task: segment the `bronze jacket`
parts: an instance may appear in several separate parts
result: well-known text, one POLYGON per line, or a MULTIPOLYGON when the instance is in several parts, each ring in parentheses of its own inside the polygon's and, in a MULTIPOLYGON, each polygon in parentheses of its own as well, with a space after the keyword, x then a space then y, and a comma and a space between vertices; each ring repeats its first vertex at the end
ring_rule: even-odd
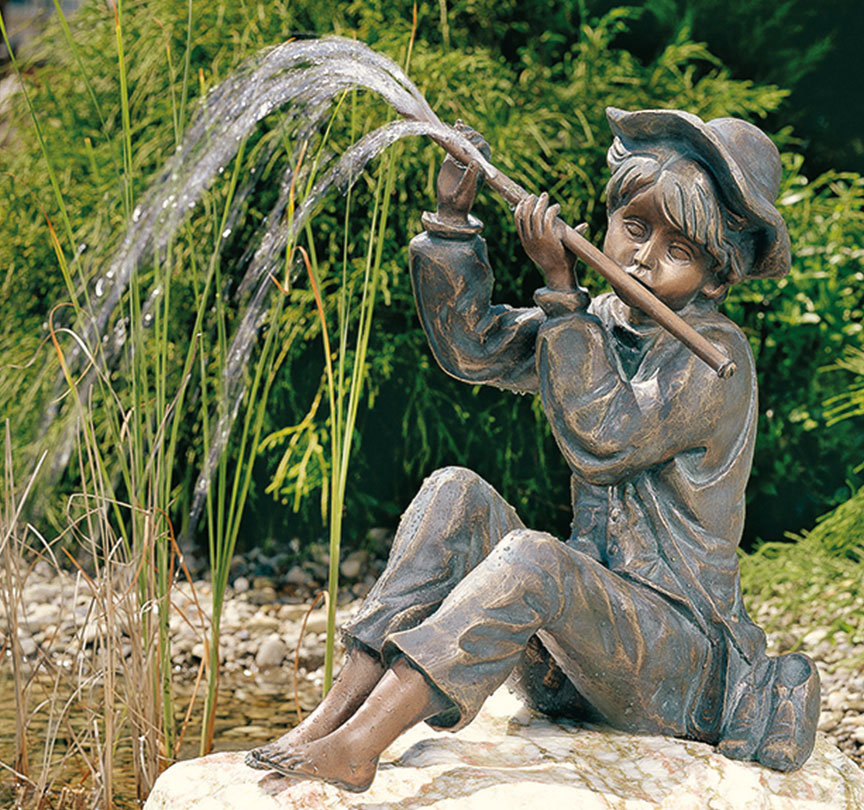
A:
POLYGON ((723 380, 679 342, 657 326, 635 327, 626 320, 624 304, 611 292, 588 302, 585 294, 538 290, 533 309, 490 304, 493 278, 481 237, 453 238, 425 232, 411 241, 411 275, 418 312, 433 353, 444 370, 458 379, 521 392, 539 392, 557 444, 570 466, 573 514, 570 544, 622 576, 644 584, 687 609, 710 638, 727 641, 743 659, 752 662, 765 652, 764 634, 747 616, 741 597, 737 552, 743 526, 746 483, 750 473, 757 420, 757 390, 753 358, 745 335, 707 302, 695 302, 679 313, 698 331, 727 351, 739 369, 731 379, 723 380))

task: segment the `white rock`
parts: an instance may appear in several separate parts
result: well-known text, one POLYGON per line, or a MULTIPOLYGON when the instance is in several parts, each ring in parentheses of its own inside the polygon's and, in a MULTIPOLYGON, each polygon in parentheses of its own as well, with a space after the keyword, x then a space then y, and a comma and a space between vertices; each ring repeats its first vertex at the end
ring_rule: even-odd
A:
POLYGON ((250 589, 250 584, 248 579, 243 576, 239 576, 234 580, 233 587, 236 593, 244 593, 250 589))
POLYGON ((26 658, 32 658, 36 653, 38 648, 35 641, 31 636, 23 635, 18 638, 21 654, 26 658))
POLYGON ((83 628, 82 639, 85 644, 93 644, 98 639, 104 635, 106 630, 103 622, 91 618, 83 628))
POLYGON ((327 626, 327 614, 325 610, 311 612, 305 628, 305 633, 311 635, 315 635, 326 632, 327 626))
POLYGON ((278 635, 271 635, 264 639, 258 649, 255 659, 256 664, 260 669, 279 666, 284 658, 288 651, 287 646, 278 635))
POLYGON ((28 605, 34 605, 38 603, 53 602, 57 598, 60 587, 53 583, 45 582, 29 584, 24 590, 23 595, 23 602, 28 605))
POLYGON ((301 604, 284 604, 279 607, 277 615, 279 620, 290 622, 301 621, 308 611, 308 606, 301 604))
POLYGON ((42 628, 56 624, 61 616, 61 605, 52 603, 46 603, 42 604, 34 604, 27 612, 27 622, 31 628, 42 628))
POLYGON ((343 577, 348 580, 355 580, 362 574, 366 566, 368 558, 368 552, 364 550, 358 550, 347 555, 340 565, 340 572, 343 577))
POLYGON ((864 772, 820 735, 813 755, 801 770, 785 775, 754 764, 728 760, 704 744, 662 737, 633 736, 595 727, 581 728, 565 727, 536 716, 524 727, 508 721, 521 705, 503 690, 498 690, 471 725, 454 735, 433 731, 421 724, 404 735, 383 754, 377 778, 368 792, 358 796, 321 783, 288 779, 245 767, 242 752, 227 752, 176 764, 160 776, 143 810, 231 810, 250 807, 259 810, 331 810, 362 807, 383 810, 421 806, 425 810, 550 810, 557 807, 585 810, 703 810, 861 810, 864 806, 864 772))
POLYGON ((368 539, 374 543, 379 544, 389 543, 392 539, 393 533, 391 529, 383 527, 374 527, 368 531, 367 535, 368 539))
POLYGON ((284 581, 289 584, 300 585, 307 585, 310 581, 310 577, 300 567, 295 565, 288 572, 284 577, 284 581))
POLYGON ((802 648, 806 650, 811 650, 815 647, 825 638, 828 633, 828 628, 819 627, 807 633, 802 640, 802 648))
POLYGON ((846 691, 842 689, 838 689, 837 691, 829 693, 827 697, 826 702, 828 709, 832 711, 842 711, 845 707, 848 697, 846 691))
POLYGON ((266 632, 271 632, 277 630, 280 625, 279 619, 275 616, 268 615, 261 613, 257 613, 248 619, 245 626, 252 635, 260 635, 266 632))

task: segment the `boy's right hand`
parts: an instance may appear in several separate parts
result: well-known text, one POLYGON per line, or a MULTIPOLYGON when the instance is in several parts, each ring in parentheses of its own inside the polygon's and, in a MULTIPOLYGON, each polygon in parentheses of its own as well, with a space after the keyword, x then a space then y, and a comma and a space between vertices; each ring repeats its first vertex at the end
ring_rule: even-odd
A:
MULTIPOLYGON (((538 197, 529 194, 515 207, 514 218, 518 235, 527 254, 542 271, 548 289, 569 291, 576 290, 578 286, 573 270, 576 257, 563 243, 559 234, 557 220, 561 207, 557 204, 549 206, 549 195, 545 192, 538 197)), ((585 226, 577 228, 581 232, 585 226)))
MULTIPOLYGON (((437 195, 438 199, 437 214, 439 221, 457 225, 466 223, 468 215, 483 177, 478 163, 473 162, 467 167, 448 154, 444 161, 437 178, 437 195)), ((480 152, 488 161, 491 155, 491 151, 484 137, 458 119, 454 125, 480 152)))

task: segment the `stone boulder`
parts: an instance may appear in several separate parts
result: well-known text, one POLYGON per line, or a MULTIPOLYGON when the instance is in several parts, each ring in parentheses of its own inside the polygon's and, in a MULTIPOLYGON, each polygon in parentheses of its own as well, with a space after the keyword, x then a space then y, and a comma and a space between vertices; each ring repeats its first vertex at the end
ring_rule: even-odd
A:
POLYGON ((382 757, 378 774, 369 792, 354 795, 328 785, 285 778, 245 767, 242 752, 226 752, 175 764, 160 776, 143 810, 335 810, 344 808, 374 810, 546 810, 561 807, 583 810, 705 810, 864 810, 864 772, 820 735, 812 758, 799 771, 784 775, 753 763, 731 762, 708 745, 670 738, 627 735, 599 727, 568 727, 531 714, 504 690, 498 690, 471 725, 457 734, 437 733, 422 724, 401 737, 382 757))

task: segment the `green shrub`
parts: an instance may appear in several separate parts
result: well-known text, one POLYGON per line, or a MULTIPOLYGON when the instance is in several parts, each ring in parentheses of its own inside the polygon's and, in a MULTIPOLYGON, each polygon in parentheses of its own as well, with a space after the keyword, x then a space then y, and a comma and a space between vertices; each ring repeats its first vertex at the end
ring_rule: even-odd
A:
MULTIPOLYGON (((570 222, 585 220, 596 243, 604 230, 605 152, 609 142, 604 107, 679 107, 708 118, 732 114, 758 121, 781 104, 785 91, 736 79, 682 27, 653 57, 643 61, 617 46, 638 12, 617 8, 596 22, 562 34, 577 17, 561 6, 556 26, 535 30, 544 3, 537 1, 538 14, 525 14, 523 3, 451 4, 446 38, 436 4, 421 6, 411 74, 444 121, 460 117, 488 136, 496 164, 530 190, 550 190, 570 222)), ((361 543, 368 525, 393 524, 425 475, 443 464, 468 464, 498 487, 531 525, 563 533, 569 522, 569 477, 536 401, 454 382, 431 359, 415 315, 407 272, 407 243, 420 229, 420 211, 434 205, 434 178, 441 151, 419 139, 404 146, 384 253, 385 284, 373 327, 369 358, 368 407, 361 410, 347 500, 347 545, 361 543)), ((800 160, 789 154, 782 206, 795 244, 796 265, 787 282, 738 288, 726 308, 746 329, 757 355, 764 408, 751 496, 761 504, 751 512, 750 534, 773 538, 801 527, 841 498, 863 447, 851 426, 824 432, 823 400, 846 386, 846 371, 819 372, 847 345, 860 345, 861 306, 854 275, 861 272, 861 179, 851 175, 802 180, 800 160)), ((91 286, 124 231, 127 215, 115 165, 120 159, 120 113, 113 17, 95 0, 72 19, 73 36, 106 124, 100 125, 76 59, 58 28, 49 34, 26 78, 70 214, 74 244, 63 243, 68 257, 86 243, 78 264, 91 286)), ((304 429, 280 438, 277 431, 302 422, 322 384, 319 332, 309 293, 300 286, 283 314, 283 328, 294 337, 271 393, 262 452, 244 530, 246 543, 282 542, 291 533, 307 537, 321 532, 320 482, 326 479, 326 401, 304 429), (284 454, 296 433, 293 454, 284 454)), ((14 363, 27 362, 43 339, 46 313, 64 294, 37 199, 56 226, 58 213, 21 99, 13 112, 17 135, 4 149, 4 163, 17 179, 0 178, 0 311, 3 321, 0 351, 14 363)), ((193 98, 222 79, 248 55, 297 31, 352 33, 399 60, 410 33, 410 11, 388 0, 347 4, 334 15, 312 0, 289 4, 194 2, 187 85, 193 98)), ((132 191, 136 200, 172 151, 184 117, 175 115, 170 99, 180 96, 186 67, 186 9, 167 0, 127 5, 123 22, 131 87, 132 191)), ((506 205, 486 190, 477 201, 497 278, 496 300, 525 305, 540 277, 521 251, 506 205)), ((42 375, 8 368, 0 384, 2 408, 13 413, 17 434, 39 442, 42 412, 53 395, 57 361, 38 354, 42 375), (24 390, 31 390, 32 408, 15 408, 24 390)), ((213 211, 220 211, 228 183, 216 183, 176 246, 176 295, 193 300, 191 265, 206 263, 215 237, 213 211)), ((314 221, 314 242, 329 312, 334 312, 341 269, 342 203, 335 197, 314 221)), ((273 199, 272 184, 289 159, 284 148, 269 160, 222 257, 223 273, 239 259, 273 199)), ((185 514, 194 471, 201 466, 200 423, 190 418, 183 424, 184 469, 176 472, 175 512, 185 514)), ((247 148, 246 166, 253 165, 277 135, 275 116, 247 148)), ((180 359, 192 318, 191 310, 169 328, 180 359)), ((355 212, 369 207, 371 179, 364 177, 356 188, 355 212)), ((362 245, 369 224, 357 215, 350 223, 349 242, 362 245)), ((363 127, 380 124, 388 111, 372 103, 363 127)), ((345 121, 334 132, 334 143, 345 144, 345 121)), ((140 289, 146 294, 150 276, 144 266, 140 289)), ((590 274, 585 281, 596 292, 602 285, 590 274)), ((780 145, 791 143, 791 133, 781 132, 780 145)), ((122 367, 113 372, 122 389, 122 367)))
POLYGON ((845 391, 853 376, 836 362, 848 348, 862 345, 862 311, 864 307, 864 252, 861 237, 864 226, 864 179, 857 175, 829 173, 809 182, 801 174, 801 161, 797 156, 787 155, 787 170, 779 205, 791 233, 793 261, 789 276, 777 282, 760 282, 737 287, 727 306, 727 313, 747 331, 756 357, 760 388, 761 418, 756 454, 748 494, 752 507, 747 526, 751 536, 770 540, 811 525, 820 514, 851 496, 861 481, 856 469, 864 455, 864 442, 859 423, 848 421, 832 425, 826 400, 845 391))

